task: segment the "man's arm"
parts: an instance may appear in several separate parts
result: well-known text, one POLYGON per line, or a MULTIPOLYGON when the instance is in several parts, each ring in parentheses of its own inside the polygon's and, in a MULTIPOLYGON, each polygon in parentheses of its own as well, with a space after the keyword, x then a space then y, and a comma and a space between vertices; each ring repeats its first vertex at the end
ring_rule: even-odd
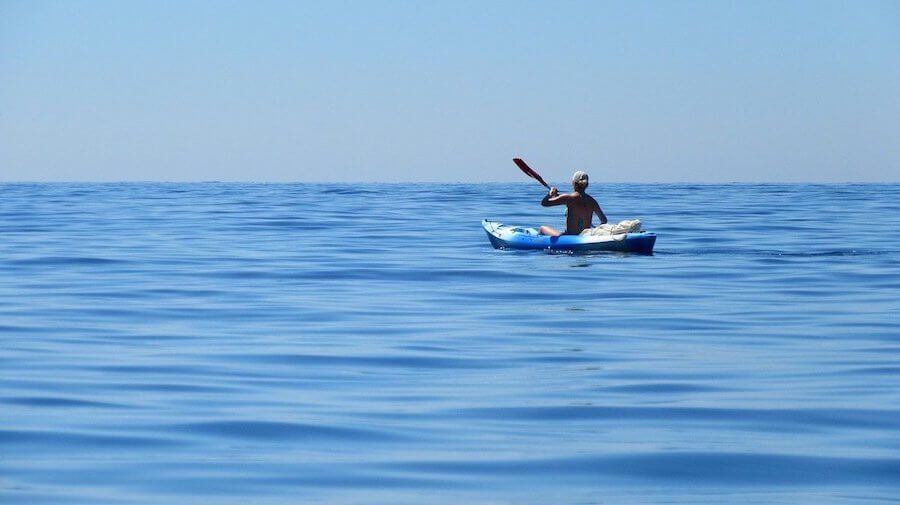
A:
POLYGON ((545 196, 541 202, 541 205, 545 207, 560 205, 566 203, 571 196, 568 194, 562 194, 560 195, 555 187, 551 188, 549 193, 545 196))
POLYGON ((605 224, 609 221, 596 201, 595 199, 594 199, 593 201, 595 209, 594 210, 600 220, 600 224, 605 224))

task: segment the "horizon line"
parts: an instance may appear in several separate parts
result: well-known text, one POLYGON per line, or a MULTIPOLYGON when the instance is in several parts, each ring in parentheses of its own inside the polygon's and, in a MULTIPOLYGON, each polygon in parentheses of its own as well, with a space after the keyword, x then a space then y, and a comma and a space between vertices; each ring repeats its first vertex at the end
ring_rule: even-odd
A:
MULTIPOLYGON (((498 185, 503 184, 534 185, 533 181, 483 181, 477 182, 455 181, 327 181, 323 180, 313 181, 241 180, 155 180, 146 180, 0 180, 0 184, 270 184, 274 185, 301 184, 367 185, 468 185, 489 184, 498 185)), ((900 180, 892 181, 739 181, 691 181, 611 181, 605 182, 596 180, 595 185, 729 185, 893 185, 900 184, 900 180)))

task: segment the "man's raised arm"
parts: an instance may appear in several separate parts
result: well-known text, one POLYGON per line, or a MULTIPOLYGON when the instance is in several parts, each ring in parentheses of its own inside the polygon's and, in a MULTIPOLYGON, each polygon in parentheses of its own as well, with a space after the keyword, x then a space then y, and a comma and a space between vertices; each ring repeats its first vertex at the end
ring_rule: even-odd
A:
POLYGON ((545 196, 541 202, 541 205, 545 207, 560 205, 566 203, 569 196, 568 194, 558 194, 557 188, 554 187, 550 189, 549 193, 545 196))

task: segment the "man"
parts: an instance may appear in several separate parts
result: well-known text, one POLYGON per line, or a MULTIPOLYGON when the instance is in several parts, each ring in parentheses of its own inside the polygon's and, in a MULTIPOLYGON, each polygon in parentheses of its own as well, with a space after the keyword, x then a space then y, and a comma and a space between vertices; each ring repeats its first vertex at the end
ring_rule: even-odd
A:
POLYGON ((549 226, 540 226, 540 234, 553 236, 568 235, 578 235, 583 231, 592 227, 592 217, 595 212, 600 220, 600 224, 607 224, 607 219, 596 200, 585 192, 589 181, 588 175, 582 171, 576 171, 572 178, 573 193, 559 194, 556 187, 551 188, 549 192, 541 202, 542 206, 547 207, 565 204, 567 208, 565 232, 561 232, 549 226))

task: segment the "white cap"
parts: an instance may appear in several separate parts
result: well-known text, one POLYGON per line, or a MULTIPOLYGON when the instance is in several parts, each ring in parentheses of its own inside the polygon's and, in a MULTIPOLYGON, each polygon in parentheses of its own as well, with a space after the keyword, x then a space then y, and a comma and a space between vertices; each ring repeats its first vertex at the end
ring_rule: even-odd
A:
POLYGON ((587 184, 589 179, 588 174, 583 171, 576 171, 572 177, 572 182, 574 183, 587 184))

